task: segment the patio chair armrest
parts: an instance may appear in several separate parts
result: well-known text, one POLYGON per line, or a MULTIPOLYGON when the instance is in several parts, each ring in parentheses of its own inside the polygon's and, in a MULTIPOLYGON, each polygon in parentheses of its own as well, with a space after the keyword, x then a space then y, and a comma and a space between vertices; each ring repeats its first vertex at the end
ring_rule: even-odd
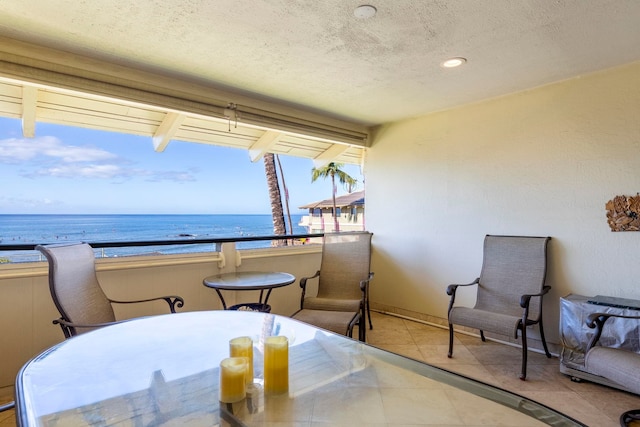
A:
POLYGON ((367 278, 368 279, 361 280, 360 283, 360 287, 363 292, 367 292, 368 291, 368 287, 370 282, 373 278, 374 274, 373 272, 370 272, 367 278))
POLYGON ((146 299, 140 300, 132 300, 124 301, 108 299, 112 303, 122 304, 141 303, 150 302, 160 300, 166 301, 169 306, 171 313, 176 313, 175 309, 176 307, 180 308, 184 306, 184 301, 182 297, 173 295, 175 296, 165 296, 146 299))
POLYGON ((596 345, 600 338, 604 327, 605 322, 612 317, 630 319, 639 319, 640 321, 640 316, 625 315, 616 313, 611 313, 595 312, 588 315, 585 322, 588 327, 596 330, 593 336, 587 346, 585 353, 587 352, 596 345))
POLYGON ((303 309, 304 299, 305 299, 306 291, 307 280, 316 278, 320 276, 320 270, 319 270, 312 276, 306 277, 302 277, 299 284, 301 289, 302 289, 301 296, 300 305, 300 309, 303 309))
POLYGON ((533 297, 541 297, 546 294, 548 293, 551 288, 550 286, 544 286, 541 293, 535 294, 526 294, 522 295, 520 301, 520 305, 522 308, 526 308, 529 306, 530 300, 533 297))
POLYGON ((463 287, 475 285, 479 284, 479 279, 481 278, 477 277, 473 282, 465 284, 454 284, 448 285, 447 289, 446 290, 447 295, 451 296, 447 312, 449 316, 449 314, 453 307, 454 306, 457 288, 461 286, 463 287))
POLYGON ((300 286, 304 291, 306 288, 307 280, 316 278, 320 276, 320 270, 319 270, 312 276, 306 277, 302 277, 300 280, 300 286))
POLYGON ((447 295, 449 295, 455 298, 455 294, 458 287, 462 286, 466 286, 477 285, 479 282, 479 277, 473 281, 473 282, 465 284, 454 284, 448 285, 446 291, 447 295))
POLYGON ((51 323, 62 325, 69 327, 82 328, 94 328, 108 326, 116 324, 121 322, 125 320, 118 321, 101 323, 91 324, 83 324, 71 322, 65 320, 61 318, 55 320, 51 323))
POLYGON ((51 323, 60 325, 66 338, 72 337, 71 333, 71 329, 81 328, 97 328, 114 325, 129 320, 127 319, 119 321, 102 323, 90 324, 80 324, 67 321, 61 318, 56 319, 51 323))
POLYGON ((2 412, 15 408, 15 401, 11 401, 4 404, 0 405, 0 412, 2 412))
POLYGON ((372 279, 374 274, 373 272, 369 272, 367 279, 361 280, 360 283, 360 288, 362 292, 361 306, 362 314, 363 318, 365 314, 365 310, 368 306, 369 292, 369 284, 372 279))

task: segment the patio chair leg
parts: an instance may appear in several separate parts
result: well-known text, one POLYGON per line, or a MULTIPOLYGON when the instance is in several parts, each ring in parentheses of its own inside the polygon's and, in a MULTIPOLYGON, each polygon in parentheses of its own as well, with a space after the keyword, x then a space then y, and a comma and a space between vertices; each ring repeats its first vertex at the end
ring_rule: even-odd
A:
POLYGON ((365 307, 363 306, 360 313, 360 317, 358 322, 359 328, 359 338, 362 342, 366 342, 366 322, 367 324, 366 318, 365 307))
POLYGON ((543 323, 542 321, 542 317, 541 315, 539 323, 540 335, 545 353, 547 357, 547 358, 551 358, 552 356, 548 349, 544 333, 543 323))
POLYGON ((633 423, 636 421, 640 421, 640 409, 635 409, 637 410, 632 410, 624 412, 620 417, 620 423, 621 427, 628 427, 633 423))
POLYGON ((527 361, 527 346, 526 327, 521 328, 522 348, 522 365, 521 374, 519 378, 523 381, 527 380, 526 379, 527 361))
POLYGON ((0 412, 3 412, 15 408, 15 401, 13 401, 2 405, 0 405, 0 412))
POLYGON ((453 346, 454 333, 453 329, 453 326, 450 322, 449 325, 449 345, 448 358, 452 358, 453 346))
POLYGON ((480 335, 482 342, 486 342, 486 340, 483 330, 480 330, 480 335))

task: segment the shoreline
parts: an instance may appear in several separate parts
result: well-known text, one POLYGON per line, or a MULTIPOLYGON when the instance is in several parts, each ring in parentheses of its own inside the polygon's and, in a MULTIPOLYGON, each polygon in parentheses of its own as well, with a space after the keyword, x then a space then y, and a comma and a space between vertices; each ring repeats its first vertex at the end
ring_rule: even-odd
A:
MULTIPOLYGON (((175 245, 97 249, 96 256, 114 257, 140 255, 149 253, 158 254, 173 254, 211 251, 211 244, 188 244, 192 239, 253 237, 273 235, 273 223, 271 214, 246 214, 236 215, 224 214, 202 215, 180 214, 123 214, 91 214, 87 215, 75 214, 32 214, 28 215, 0 214, 0 245, 23 244, 51 244, 67 242, 120 242, 166 240, 179 240, 175 245)), ((13 262, 29 262, 41 260, 37 251, 4 251, 0 249, 0 258, 5 258, 13 262)), ((271 241, 258 241, 254 242, 238 242, 237 249, 254 249, 271 247, 271 241)), ((302 215, 292 215, 293 234, 308 234, 307 228, 298 225, 302 215)))

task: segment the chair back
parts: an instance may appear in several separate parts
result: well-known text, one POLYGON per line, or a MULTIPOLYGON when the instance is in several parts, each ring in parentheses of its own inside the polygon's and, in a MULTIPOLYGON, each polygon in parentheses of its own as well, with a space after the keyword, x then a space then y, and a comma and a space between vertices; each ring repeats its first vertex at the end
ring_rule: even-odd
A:
MULTIPOLYGON (((110 302, 101 288, 98 281, 95 268, 95 257, 92 247, 84 242, 74 244, 48 245, 40 245, 36 248, 44 254, 49 264, 49 283, 51 296, 63 320, 79 324, 94 324, 111 322, 115 321, 115 315, 110 302)), ((92 330, 94 328, 70 328, 70 335, 75 335, 92 330)))
POLYGON ((339 233, 325 233, 324 238, 317 297, 322 298, 345 299, 361 299, 363 294, 360 285, 360 281, 368 279, 370 274, 371 242, 372 233, 366 232, 341 232, 339 233))
MULTIPOLYGON (((486 235, 484 242, 483 263, 479 282, 477 300, 475 308, 488 311, 521 317, 520 297, 524 294, 540 294, 545 284, 546 274, 547 244, 550 238, 544 237, 496 236, 486 235)), ((528 319, 538 321, 541 314, 540 298, 532 298, 530 302, 528 319)))

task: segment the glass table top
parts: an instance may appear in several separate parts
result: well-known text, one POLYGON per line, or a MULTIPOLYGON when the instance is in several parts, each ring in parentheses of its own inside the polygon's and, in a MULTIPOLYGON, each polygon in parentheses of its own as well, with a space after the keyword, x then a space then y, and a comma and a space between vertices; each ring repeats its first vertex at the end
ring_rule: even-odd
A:
POLYGON ((16 381, 16 419, 20 426, 149 425, 211 426, 220 425, 259 426, 270 424, 303 426, 320 425, 355 425, 378 426, 403 425, 475 426, 490 425, 528 426, 546 425, 578 426, 582 424, 554 410, 523 397, 405 357, 284 317, 266 313, 231 311, 205 311, 163 315, 132 320, 71 338, 44 352, 23 367, 16 381), (248 335, 254 340, 254 380, 244 400, 231 404, 219 403, 219 363, 229 355, 229 339, 248 335), (264 340, 270 335, 283 335, 289 339, 289 393, 274 396, 264 395, 262 386, 264 340))
POLYGON ((219 274, 207 277, 203 280, 203 284, 208 287, 226 290, 258 290, 267 289, 285 286, 291 284, 295 281, 295 277, 289 273, 281 272, 253 272, 235 272, 219 274))

